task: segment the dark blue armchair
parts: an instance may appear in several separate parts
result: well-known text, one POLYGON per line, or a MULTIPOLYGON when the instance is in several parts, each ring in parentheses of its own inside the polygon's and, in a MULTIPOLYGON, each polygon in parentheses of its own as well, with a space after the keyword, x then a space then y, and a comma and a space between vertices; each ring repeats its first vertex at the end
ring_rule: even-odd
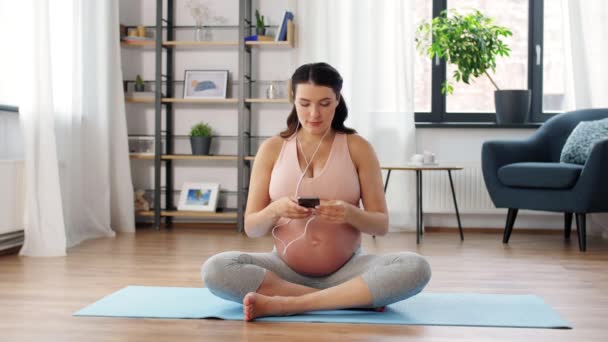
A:
POLYGON ((543 124, 539 130, 528 139, 520 141, 487 141, 482 146, 482 167, 484 179, 491 199, 497 208, 509 208, 502 243, 508 243, 519 209, 564 212, 565 238, 569 240, 573 215, 575 214, 580 252, 586 250, 586 213, 601 212, 608 212, 608 139, 596 143, 584 165, 560 163, 561 151, 569 135, 579 122, 599 120, 608 117, 608 109, 591 109, 569 112, 557 115, 543 124))

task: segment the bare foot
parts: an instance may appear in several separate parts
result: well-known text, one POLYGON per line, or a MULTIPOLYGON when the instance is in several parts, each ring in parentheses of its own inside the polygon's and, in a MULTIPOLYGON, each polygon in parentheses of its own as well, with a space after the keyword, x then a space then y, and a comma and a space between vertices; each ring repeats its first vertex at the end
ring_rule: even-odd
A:
POLYGON ((243 312, 245 321, 251 321, 258 317, 286 315, 287 314, 284 309, 284 304, 285 298, 277 296, 272 297, 259 294, 254 292, 250 292, 243 298, 243 312))

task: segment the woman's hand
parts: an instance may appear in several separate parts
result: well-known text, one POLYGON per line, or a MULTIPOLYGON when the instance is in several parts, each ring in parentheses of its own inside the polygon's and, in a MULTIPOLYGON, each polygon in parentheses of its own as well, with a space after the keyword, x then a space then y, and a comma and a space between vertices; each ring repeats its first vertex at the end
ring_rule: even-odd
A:
POLYGON ((313 211, 312 209, 303 207, 298 204, 295 198, 289 197, 283 197, 271 203, 273 214, 277 217, 282 217, 292 219, 300 219, 309 217, 313 211))
POLYGON ((322 200, 319 206, 318 205, 315 209, 316 216, 324 220, 329 222, 338 224, 343 223, 350 223, 348 221, 356 207, 349 203, 341 200, 332 200, 330 201, 322 200))

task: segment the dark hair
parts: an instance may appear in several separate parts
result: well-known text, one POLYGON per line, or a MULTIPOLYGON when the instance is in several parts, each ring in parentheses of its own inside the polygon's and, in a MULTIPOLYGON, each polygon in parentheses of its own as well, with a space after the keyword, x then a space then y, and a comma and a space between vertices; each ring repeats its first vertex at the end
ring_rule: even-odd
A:
MULTIPOLYGON (((357 133, 354 129, 346 127, 344 123, 348 115, 348 111, 347 106, 341 92, 343 80, 338 71, 330 65, 326 63, 312 63, 305 64, 296 69, 291 78, 291 91, 295 99, 296 88, 298 84, 307 83, 311 83, 315 85, 328 87, 332 89, 336 95, 340 97, 331 126, 336 131, 348 134, 357 133)), ((287 129, 281 132, 280 137, 287 138, 294 134, 298 125, 298 120, 296 108, 294 103, 290 114, 287 119, 287 129)))

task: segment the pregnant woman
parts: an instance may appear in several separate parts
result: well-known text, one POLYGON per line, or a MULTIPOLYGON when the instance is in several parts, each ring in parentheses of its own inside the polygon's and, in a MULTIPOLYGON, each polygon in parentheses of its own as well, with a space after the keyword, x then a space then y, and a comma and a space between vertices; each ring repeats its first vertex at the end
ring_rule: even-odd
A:
POLYGON ((388 304, 408 298, 420 292, 430 280, 431 272, 428 262, 418 254, 407 252, 379 255, 366 254, 361 248, 361 234, 385 235, 388 229, 388 218, 379 163, 372 146, 353 130, 343 125, 348 113, 346 103, 341 95, 342 77, 332 66, 322 63, 301 65, 293 74, 291 85, 294 98, 294 106, 287 120, 287 129, 260 145, 252 170, 245 220, 245 233, 252 238, 273 234, 275 249, 266 253, 224 252, 209 258, 202 268, 203 281, 213 294, 225 299, 243 304, 245 320, 249 321, 261 316, 290 315, 306 311, 351 308, 382 308, 388 304), (297 200, 302 197, 318 198, 320 202, 312 207, 297 200))

